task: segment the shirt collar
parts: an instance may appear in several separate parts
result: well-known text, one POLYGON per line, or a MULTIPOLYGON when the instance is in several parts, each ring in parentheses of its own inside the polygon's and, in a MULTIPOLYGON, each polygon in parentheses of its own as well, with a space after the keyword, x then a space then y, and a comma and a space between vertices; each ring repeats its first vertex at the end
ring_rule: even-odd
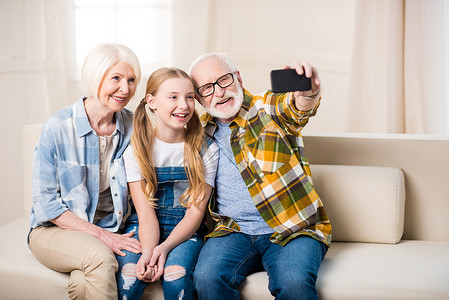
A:
POLYGON ((254 96, 245 89, 243 89, 244 94, 243 95, 243 102, 240 110, 238 114, 234 120, 230 124, 231 126, 233 122, 242 128, 245 128, 248 122, 248 117, 249 109, 251 105, 254 96))
MULTIPOLYGON (((84 105, 84 101, 87 97, 83 97, 76 102, 73 107, 73 113, 75 120, 76 131, 77 131, 79 137, 86 135, 91 132, 94 132, 89 122, 85 109, 84 105)), ((116 131, 118 131, 122 134, 124 134, 124 123, 122 114, 119 112, 115 112, 114 114, 116 122, 116 131)))

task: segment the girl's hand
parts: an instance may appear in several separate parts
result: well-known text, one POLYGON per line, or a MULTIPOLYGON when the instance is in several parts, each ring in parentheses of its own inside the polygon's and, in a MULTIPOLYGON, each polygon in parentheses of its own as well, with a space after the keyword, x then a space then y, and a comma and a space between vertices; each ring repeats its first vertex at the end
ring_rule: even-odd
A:
POLYGON ((154 276, 156 272, 155 268, 151 267, 149 263, 151 257, 151 253, 147 252, 143 253, 136 265, 136 274, 138 279, 143 281, 146 282, 151 282, 151 281, 154 276))
POLYGON ((168 248, 166 248, 164 244, 160 244, 153 249, 153 252, 149 265, 154 268, 156 272, 154 276, 151 281, 153 282, 159 280, 161 276, 162 276, 164 271, 164 267, 168 253, 168 248))

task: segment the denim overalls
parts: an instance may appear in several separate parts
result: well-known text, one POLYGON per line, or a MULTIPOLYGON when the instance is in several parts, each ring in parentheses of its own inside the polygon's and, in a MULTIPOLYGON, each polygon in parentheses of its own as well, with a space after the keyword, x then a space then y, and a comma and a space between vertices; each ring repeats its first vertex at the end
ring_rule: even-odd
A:
MULTIPOLYGON (((177 224, 181 221, 185 214, 186 210, 180 203, 179 199, 187 188, 189 183, 184 167, 161 167, 156 169, 158 183, 158 187, 155 198, 158 198, 156 212, 159 221, 160 237, 160 243, 166 239, 177 224)), ((193 272, 200 251, 204 243, 202 234, 203 228, 201 228, 190 238, 173 249, 168 255, 166 260, 165 267, 173 265, 177 265, 183 267, 186 271, 185 276, 174 280, 165 280, 162 275, 161 280, 165 299, 195 299, 194 295, 195 293, 193 286, 193 272)), ((117 277, 119 299, 140 299, 148 283, 141 281, 136 278, 134 268, 141 255, 123 250, 127 255, 123 257, 116 255, 119 266, 117 277)), ((133 231, 135 232, 134 238, 138 239, 138 219, 136 211, 132 204, 131 213, 125 224, 125 233, 133 231)))

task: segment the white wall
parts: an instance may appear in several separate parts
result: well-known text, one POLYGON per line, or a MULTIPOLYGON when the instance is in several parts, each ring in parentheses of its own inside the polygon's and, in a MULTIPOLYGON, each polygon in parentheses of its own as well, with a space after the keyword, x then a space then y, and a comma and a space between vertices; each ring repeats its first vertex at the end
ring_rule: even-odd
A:
MULTIPOLYGON (((269 89, 269 71, 297 61, 308 61, 318 68, 323 84, 324 101, 317 116, 309 123, 307 131, 329 131, 328 124, 333 124, 332 120, 339 117, 335 112, 346 97, 351 58, 355 0, 315 1, 280 0, 241 0, 219 1, 196 0, 192 1, 174 1, 175 22, 173 58, 173 65, 185 69, 196 56, 211 51, 228 52, 240 69, 245 87, 254 94, 269 89)), ((22 127, 26 124, 41 123, 54 111, 76 100, 79 96, 75 81, 61 88, 57 71, 53 72, 52 58, 44 56, 57 37, 49 36, 43 21, 48 15, 48 5, 58 1, 36 0, 0 0, 0 75, 0 85, 4 110, 0 123, 2 137, 0 183, 0 225, 23 215, 23 185, 22 174, 22 127), (57 101, 49 101, 49 93, 69 94, 57 101)), ((145 76, 137 92, 143 91, 145 76)), ((332 131, 344 131, 337 126, 332 127, 332 131)), ((143 70, 144 75, 154 70, 143 70)))

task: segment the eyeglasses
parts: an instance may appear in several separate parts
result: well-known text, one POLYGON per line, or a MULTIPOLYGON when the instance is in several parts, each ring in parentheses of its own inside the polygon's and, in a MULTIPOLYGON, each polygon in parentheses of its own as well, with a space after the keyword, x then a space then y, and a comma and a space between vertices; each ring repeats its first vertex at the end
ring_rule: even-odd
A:
POLYGON ((218 78, 216 82, 212 83, 208 83, 204 85, 203 85, 197 89, 198 94, 203 97, 206 97, 213 94, 215 91, 215 84, 222 88, 225 88, 229 86, 234 83, 234 80, 233 73, 228 73, 218 78))

